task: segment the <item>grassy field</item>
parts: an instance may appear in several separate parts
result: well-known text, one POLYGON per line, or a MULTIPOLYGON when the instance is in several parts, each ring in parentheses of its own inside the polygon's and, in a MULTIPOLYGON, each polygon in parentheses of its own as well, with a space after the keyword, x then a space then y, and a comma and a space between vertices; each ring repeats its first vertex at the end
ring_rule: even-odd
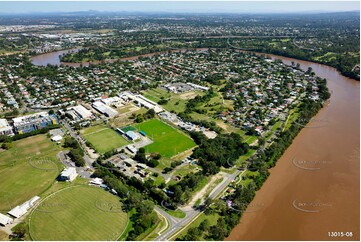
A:
POLYGON ((0 182, 1 186, 0 191, 0 212, 6 213, 12 208, 45 191, 55 180, 61 170, 62 166, 55 155, 63 149, 54 143, 45 135, 37 135, 13 142, 13 147, 9 150, 0 152, 0 182))
MULTIPOLYGON (((158 233, 164 231, 167 227, 168 229, 169 225, 165 218, 165 217, 162 216, 158 214, 158 219, 159 217, 160 221, 157 225, 154 230, 152 230, 149 234, 144 237, 143 237, 142 241, 153 241, 158 237, 158 233)), ((139 239, 138 237, 137 239, 139 239)))
POLYGON ((143 108, 144 107, 140 108, 133 105, 129 105, 131 106, 124 109, 123 108, 125 107, 116 110, 120 113, 121 113, 119 116, 111 120, 110 119, 110 123, 111 127, 117 128, 126 126, 133 123, 134 121, 131 117, 132 115, 143 114, 147 112, 147 109, 143 108), (125 111, 120 111, 123 110, 125 111))
POLYGON ((171 157, 175 155, 191 148, 196 145, 193 140, 188 137, 180 131, 173 128, 156 119, 152 119, 136 125, 135 126, 138 130, 142 130, 146 133, 148 137, 155 142, 145 147, 147 153, 157 152, 166 157, 171 157))
POLYGON ((104 126, 98 125, 87 128, 82 131, 83 135, 83 137, 91 143, 99 153, 104 153, 112 150, 113 149, 123 146, 129 143, 128 141, 115 131, 111 129, 104 126))
POLYGON ((198 95, 204 95, 203 92, 197 90, 184 93, 180 94, 174 94, 173 92, 169 92, 165 90, 160 88, 155 88, 157 89, 150 89, 146 91, 143 93, 145 97, 155 102, 157 102, 163 97, 164 99, 168 99, 168 103, 163 105, 162 105, 166 110, 170 111, 174 111, 178 113, 184 111, 186 107, 187 100, 191 99, 198 95))
POLYGON ((296 107, 290 111, 284 124, 283 125, 283 131, 286 130, 287 130, 291 127, 292 123, 294 123, 298 118, 299 114, 299 110, 298 106, 296 107))
POLYGON ((162 209, 172 216, 178 218, 185 218, 186 216, 185 212, 183 212, 183 211, 179 209, 174 210, 166 209, 162 209))
POLYGON ((120 237, 127 225, 128 215, 121 210, 122 205, 119 198, 97 187, 85 186, 77 186, 62 190, 46 198, 34 211, 30 216, 29 221, 30 233, 32 240, 116 240, 120 237))
POLYGON ((0 231, 0 241, 9 241, 9 237, 8 234, 4 233, 6 232, 0 231))

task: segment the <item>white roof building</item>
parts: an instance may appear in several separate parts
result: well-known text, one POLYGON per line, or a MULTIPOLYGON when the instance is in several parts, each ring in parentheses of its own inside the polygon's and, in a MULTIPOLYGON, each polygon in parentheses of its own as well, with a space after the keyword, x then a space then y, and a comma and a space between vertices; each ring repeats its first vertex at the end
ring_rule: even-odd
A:
POLYGON ((110 105, 121 102, 123 100, 119 97, 108 97, 110 98, 106 98, 99 100, 106 105, 110 105))
POLYGON ((136 140, 140 139, 140 136, 138 134, 133 131, 128 131, 125 133, 128 138, 133 141, 136 140))
POLYGON ((95 109, 102 114, 108 117, 113 117, 119 114, 118 113, 118 112, 112 108, 106 105, 103 102, 97 101, 92 104, 92 105, 94 109, 95 109))
POLYGON ((125 147, 131 152, 135 154, 135 152, 136 154, 138 150, 137 149, 134 145, 129 145, 125 147))
POLYGON ((163 108, 156 103, 148 99, 142 95, 136 95, 133 100, 138 102, 139 105, 145 107, 147 109, 154 109, 155 113, 159 113, 163 111, 163 108))
POLYGON ((188 82, 187 83, 187 84, 197 89, 203 90, 204 91, 208 91, 209 89, 209 87, 207 87, 195 84, 188 82))
POLYGON ((1 213, 0 214, 0 225, 4 226, 13 222, 13 219, 1 213))
POLYGON ((83 106, 81 105, 77 105, 79 106, 76 106, 68 108, 68 110, 74 110, 76 113, 80 118, 81 119, 90 119, 92 117, 92 113, 87 109, 83 106))
POLYGON ((63 138, 59 135, 55 135, 57 136, 54 136, 50 139, 54 142, 60 142, 62 139, 63 138))
POLYGON ((33 114, 32 114, 20 117, 13 118, 14 126, 15 126, 22 123, 27 122, 30 120, 37 119, 35 118, 42 117, 47 117, 48 115, 48 113, 46 112, 41 112, 33 114))
POLYGON ((60 176, 60 180, 67 181, 73 181, 77 176, 78 175, 76 171, 76 168, 72 167, 67 167, 69 168, 66 168, 61 172, 60 176))
POLYGON ((91 180, 90 179, 90 183, 96 185, 100 185, 104 182, 103 179, 97 177, 95 178, 91 180))
POLYGON ((13 130, 13 128, 11 127, 6 119, 0 119, 0 135, 14 135, 13 130))
POLYGON ((18 206, 17 206, 8 212, 8 214, 16 218, 18 218, 24 215, 30 208, 34 206, 35 202, 41 198, 37 196, 33 197, 33 198, 18 206))

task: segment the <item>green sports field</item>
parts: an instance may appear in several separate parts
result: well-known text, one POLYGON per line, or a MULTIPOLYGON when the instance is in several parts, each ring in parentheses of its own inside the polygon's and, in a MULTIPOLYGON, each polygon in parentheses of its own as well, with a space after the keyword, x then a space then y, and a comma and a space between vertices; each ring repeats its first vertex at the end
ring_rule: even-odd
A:
POLYGON ((62 167, 61 163, 56 159, 56 154, 62 150, 62 148, 54 143, 45 135, 37 135, 13 142, 13 147, 9 150, 0 152, 0 212, 6 213, 12 208, 19 205, 44 191, 53 183, 60 172, 62 167))
POLYGON ((104 153, 128 144, 129 142, 125 139, 119 134, 115 131, 107 127, 99 125, 95 126, 93 126, 82 130, 83 136, 83 137, 91 143, 99 153, 104 153))
POLYGON ((147 153, 156 152, 160 153, 163 157, 171 157, 177 154, 196 146, 193 140, 180 131, 173 128, 157 119, 152 119, 136 125, 135 126, 138 130, 142 130, 146 133, 148 137, 155 142, 145 147, 147 153))
POLYGON ((120 237, 127 225, 128 219, 128 214, 122 211, 122 204, 117 196, 111 194, 98 187, 86 186, 75 186, 58 191, 46 198, 40 203, 29 217, 29 230, 32 240, 100 240, 116 240, 120 237))

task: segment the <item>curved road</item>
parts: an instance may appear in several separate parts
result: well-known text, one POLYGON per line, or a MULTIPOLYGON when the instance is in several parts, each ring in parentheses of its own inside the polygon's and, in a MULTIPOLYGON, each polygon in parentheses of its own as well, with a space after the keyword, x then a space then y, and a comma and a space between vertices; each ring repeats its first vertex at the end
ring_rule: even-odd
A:
MULTIPOLYGON (((168 229, 162 234, 155 239, 155 241, 165 241, 169 239, 176 233, 186 226, 202 212, 193 208, 187 211, 183 210, 182 211, 186 213, 186 217, 181 219, 177 218, 175 218, 167 213, 163 210, 156 206, 153 208, 158 212, 162 214, 168 221, 170 225, 168 229)), ((225 179, 213 189, 209 196, 212 200, 218 197, 238 175, 243 175, 246 170, 241 171, 237 169, 234 173, 225 175, 225 179)))

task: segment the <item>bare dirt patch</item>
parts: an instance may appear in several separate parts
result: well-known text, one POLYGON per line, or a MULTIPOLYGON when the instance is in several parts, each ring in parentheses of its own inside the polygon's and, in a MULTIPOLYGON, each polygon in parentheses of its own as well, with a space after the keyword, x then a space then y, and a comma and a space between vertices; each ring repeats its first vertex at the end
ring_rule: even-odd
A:
POLYGON ((226 131, 229 132, 228 127, 225 123, 221 122, 216 122, 217 125, 226 131))
POLYGON ((192 91, 191 92, 187 92, 182 94, 180 94, 180 98, 184 100, 195 98, 198 94, 192 91))
POLYGON ((217 173, 219 174, 214 175, 208 183, 197 193, 193 196, 191 200, 187 205, 183 207, 183 209, 187 209, 192 208, 197 201, 198 199, 202 199, 202 201, 203 201, 207 192, 209 187, 218 179, 224 176, 223 175, 222 173, 217 173))
POLYGON ((172 157, 170 158, 173 160, 182 160, 191 155, 193 151, 194 148, 187 150, 183 152, 172 157))

